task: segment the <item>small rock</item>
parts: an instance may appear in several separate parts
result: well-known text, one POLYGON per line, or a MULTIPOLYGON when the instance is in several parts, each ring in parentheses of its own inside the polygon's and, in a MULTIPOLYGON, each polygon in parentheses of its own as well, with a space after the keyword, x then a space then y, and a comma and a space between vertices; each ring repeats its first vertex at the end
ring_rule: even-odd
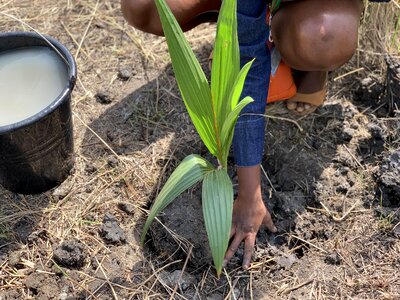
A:
POLYGON ((9 255, 8 260, 8 264, 12 267, 18 269, 19 269, 23 268, 23 264, 21 263, 22 253, 18 251, 14 252, 11 252, 9 255))
POLYGON ((341 261, 341 257, 335 252, 336 253, 328 254, 325 258, 325 263, 332 265, 340 265, 342 260, 341 261))
POLYGON ((97 92, 95 96, 96 101, 101 104, 110 104, 112 102, 112 98, 109 91, 105 90, 101 90, 97 92))
POLYGON ((123 81, 127 81, 128 79, 132 77, 133 73, 133 69, 131 67, 127 66, 122 66, 118 71, 118 78, 123 81))
POLYGON ((118 202, 118 208, 123 211, 129 215, 134 215, 136 210, 134 206, 132 204, 120 202, 119 204, 118 202))
POLYGON ((60 198, 60 199, 64 198, 69 194, 73 187, 75 181, 67 179, 56 188, 53 192, 53 196, 56 196, 60 198))
POLYGON ((367 86, 367 87, 373 84, 374 82, 375 81, 371 78, 367 77, 367 78, 362 79, 360 83, 361 83, 362 86, 367 86))
POLYGON ((180 275, 181 276, 182 270, 175 270, 174 272, 170 273, 165 271, 161 272, 159 276, 162 283, 172 288, 174 288, 178 281, 178 279, 179 281, 179 286, 182 291, 183 291, 187 290, 190 286, 195 284, 196 280, 194 276, 189 274, 185 272, 183 273, 181 278, 179 279, 180 275))
POLYGON ((74 240, 65 241, 54 250, 53 254, 53 258, 59 265, 67 267, 78 268, 82 267, 86 258, 84 249, 84 245, 78 241, 74 240))
POLYGON ((113 244, 118 244, 126 242, 126 237, 125 233, 121 227, 120 228, 119 223, 117 220, 112 214, 108 213, 107 212, 103 220, 103 224, 100 230, 100 234, 106 242, 113 244))

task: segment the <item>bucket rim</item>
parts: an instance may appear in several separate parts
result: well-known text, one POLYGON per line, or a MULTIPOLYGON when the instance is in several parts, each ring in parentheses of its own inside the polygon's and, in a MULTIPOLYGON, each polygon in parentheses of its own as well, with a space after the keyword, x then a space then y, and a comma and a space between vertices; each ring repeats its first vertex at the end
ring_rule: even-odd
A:
MULTIPOLYGON (((70 51, 66 47, 53 37, 47 35, 43 35, 64 57, 63 61, 66 65, 68 72, 67 76, 68 80, 64 88, 61 92, 47 107, 35 114, 25 119, 15 123, 0 126, 0 134, 9 133, 31 125, 39 121, 53 112, 62 104, 67 101, 75 85, 77 76, 77 68, 75 60, 70 51)), ((21 31, 12 31, 10 32, 4 32, 0 33, 0 40, 9 37, 17 37, 37 39, 44 39, 41 35, 35 32, 21 31)), ((46 47, 54 51, 53 47, 47 44, 36 45, 46 47)), ((34 45, 26 47, 35 47, 34 45)))

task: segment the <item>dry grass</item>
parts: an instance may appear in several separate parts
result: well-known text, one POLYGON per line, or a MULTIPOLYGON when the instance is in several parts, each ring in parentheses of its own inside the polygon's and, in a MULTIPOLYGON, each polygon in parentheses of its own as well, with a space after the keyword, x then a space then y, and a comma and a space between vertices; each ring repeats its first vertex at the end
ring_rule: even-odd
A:
POLYGON ((372 51, 378 54, 386 52, 396 56, 400 56, 400 18, 399 14, 400 6, 399 1, 393 0, 389 5, 377 5, 366 2, 361 30, 361 37, 363 37, 364 43, 368 51, 372 51))
MULTIPOLYGON (((0 188, 0 298, 5 295, 10 299, 49 299, 61 297, 62 293, 90 299, 188 299, 178 285, 169 286, 163 279, 163 272, 175 269, 186 270, 185 259, 175 260, 170 253, 153 253, 138 246, 138 238, 149 203, 173 167, 186 154, 203 150, 185 113, 168 63, 169 59, 163 39, 144 34, 127 25, 121 14, 118 1, 74 0, 59 1, 37 0, 0 1, 0 11, 19 19, 42 33, 55 37, 70 49, 78 64, 79 78, 73 97, 76 150, 76 163, 73 173, 61 187, 40 195, 29 196, 17 195, 0 188), (85 266, 79 270, 65 268, 53 262, 53 251, 61 242, 74 239, 82 242, 86 252, 85 266), (105 212, 113 213, 127 234, 127 244, 111 245, 104 242, 99 232, 105 212), (33 276, 43 276, 45 285, 59 285, 58 293, 49 296, 36 294, 40 288, 28 287, 33 276), (105 90, 115 100, 108 106, 98 104, 94 96, 101 90, 105 90), (120 81, 117 75, 120 67, 131 66, 135 74, 127 81, 120 81), (128 213, 120 208, 124 205, 131 205, 133 212, 128 213)), ((265 252, 252 266, 249 273, 238 268, 230 269, 223 280, 218 282, 209 266, 191 272, 202 275, 193 288, 199 298, 218 293, 231 300, 240 293, 248 295, 250 299, 262 299, 252 291, 270 289, 275 299, 287 299, 298 291, 307 293, 302 299, 338 299, 345 295, 358 295, 353 299, 366 299, 374 294, 379 299, 396 299, 399 293, 397 268, 400 250, 398 242, 386 239, 385 234, 394 228, 388 215, 377 221, 372 210, 361 207, 357 197, 362 197, 361 192, 343 202, 343 211, 337 212, 335 204, 340 195, 329 196, 325 207, 307 210, 300 218, 321 219, 338 225, 333 225, 336 234, 331 239, 323 240, 290 234, 289 240, 301 241, 289 253, 308 248, 307 258, 292 271, 292 275, 269 275, 274 264, 275 256, 265 252), (328 278, 321 277, 316 270, 299 277, 296 272, 307 271, 310 257, 320 258, 327 252, 335 251, 345 262, 328 278)), ((383 49, 398 56, 398 40, 392 30, 398 15, 395 4, 384 8, 366 7, 366 20, 362 28, 364 40, 359 53, 372 59, 372 63, 382 66, 383 49)), ((189 33, 191 43, 205 66, 213 37, 213 26, 204 25, 189 33)), ((302 129, 310 124, 281 116, 282 104, 268 107, 269 120, 302 129)), ((27 26, 3 14, 0 23, 2 31, 29 30, 27 26)), ((371 171, 368 167, 357 172, 358 191, 366 189, 371 182, 371 171)), ((191 244, 167 228, 177 241, 177 248, 183 248, 189 259, 191 244)), ((327 187, 334 170, 327 170, 324 181, 327 187)), ((348 150, 355 154, 356 144, 348 150)), ((384 69, 374 70, 382 74, 384 69)))

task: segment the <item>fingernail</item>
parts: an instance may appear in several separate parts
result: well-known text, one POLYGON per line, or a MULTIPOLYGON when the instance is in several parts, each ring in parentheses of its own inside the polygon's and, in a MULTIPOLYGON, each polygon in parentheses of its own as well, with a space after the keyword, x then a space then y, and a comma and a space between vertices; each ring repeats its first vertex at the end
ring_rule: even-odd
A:
POLYGON ((278 230, 276 226, 273 226, 272 231, 274 233, 276 233, 278 230))
POLYGON ((247 271, 249 267, 249 265, 247 264, 245 265, 243 265, 243 269, 247 271))
POLYGON ((225 260, 224 261, 222 265, 223 268, 225 268, 228 262, 229 261, 225 260))

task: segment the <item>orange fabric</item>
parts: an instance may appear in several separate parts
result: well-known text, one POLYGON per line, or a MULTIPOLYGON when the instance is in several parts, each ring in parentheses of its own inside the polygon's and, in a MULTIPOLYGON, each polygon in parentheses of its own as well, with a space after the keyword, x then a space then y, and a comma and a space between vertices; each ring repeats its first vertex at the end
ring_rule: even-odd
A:
POLYGON ((270 103, 289 99, 296 95, 297 89, 293 79, 292 72, 291 68, 282 61, 281 61, 275 74, 275 76, 270 75, 269 93, 268 91, 267 103, 270 103))

